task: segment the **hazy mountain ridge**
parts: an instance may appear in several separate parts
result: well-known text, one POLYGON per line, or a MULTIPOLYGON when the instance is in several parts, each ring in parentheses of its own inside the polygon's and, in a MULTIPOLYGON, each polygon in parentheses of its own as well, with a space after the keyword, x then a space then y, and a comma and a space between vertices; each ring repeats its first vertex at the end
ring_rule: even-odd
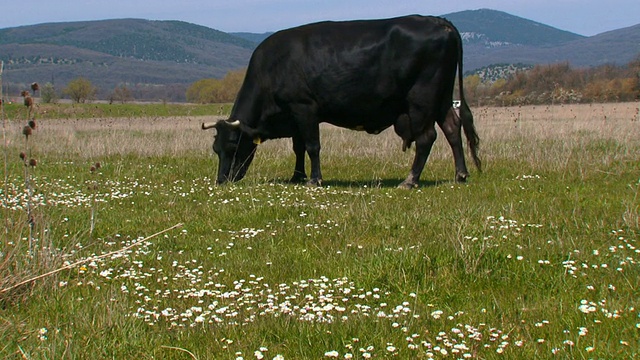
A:
POLYGON ((486 9, 470 10, 443 15, 457 27, 467 44, 484 43, 493 44, 489 47, 495 47, 495 44, 535 46, 551 46, 586 38, 583 36, 562 30, 503 12, 486 9))
POLYGON ((202 60, 201 50, 211 47, 223 45, 251 50, 256 46, 253 42, 216 30, 201 26, 179 21, 155 21, 135 19, 117 19, 96 21, 65 23, 55 23, 6 29, 0 30, 0 45, 9 44, 44 44, 64 46, 71 46, 81 49, 91 50, 118 57, 130 57, 142 60, 173 61, 178 62, 197 62, 202 60))
POLYGON ((503 41, 493 41, 486 36, 485 34, 472 32, 461 32, 461 38, 465 44, 480 44, 488 48, 493 48, 497 47, 513 45, 511 43, 503 41))
MULTIPOLYGON (((221 77, 228 71, 246 66, 252 51, 258 43, 272 33, 226 33, 202 26, 179 21, 157 21, 133 19, 55 23, 0 29, 0 58, 5 64, 4 83, 23 83, 55 81, 57 86, 63 86, 70 80, 79 76, 87 77, 97 86, 112 89, 119 84, 188 84, 203 78, 221 77)), ((454 23, 461 33, 465 44, 465 72, 495 64, 541 64, 567 61, 576 66, 593 66, 609 63, 626 64, 640 53, 640 25, 586 37, 498 11, 483 9, 442 15, 454 23)))

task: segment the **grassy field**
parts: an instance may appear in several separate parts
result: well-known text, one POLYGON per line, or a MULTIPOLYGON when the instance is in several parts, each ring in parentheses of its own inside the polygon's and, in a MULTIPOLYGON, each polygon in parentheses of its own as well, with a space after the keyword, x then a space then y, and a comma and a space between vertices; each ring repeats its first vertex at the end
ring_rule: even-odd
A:
POLYGON ((637 103, 622 104, 473 109, 480 138, 484 173, 472 169, 468 184, 454 184, 453 158, 443 135, 439 136, 422 178, 421 188, 411 191, 395 189, 409 171, 413 151, 401 152, 401 141, 389 129, 378 137, 327 126, 322 129, 324 188, 315 188, 286 184, 295 164, 290 140, 269 141, 261 145, 245 181, 227 186, 214 186, 217 163, 211 152, 212 133, 199 130, 203 117, 192 115, 175 117, 94 115, 88 118, 42 119, 26 143, 22 131, 26 121, 12 118, 5 125, 2 195, 3 229, 0 252, 0 359, 167 359, 476 358, 480 359, 593 358, 622 359, 640 357, 640 122, 637 103), (57 272, 10 290, 16 283, 50 271, 57 272), (25 166, 18 153, 37 160, 37 167, 25 166))
MULTIPOLYGON (((110 118, 152 118, 175 116, 204 116, 214 114, 220 115, 230 112, 232 104, 173 104, 151 103, 119 103, 111 104, 104 102, 99 102, 82 104, 70 103, 61 103, 37 104, 35 111, 39 119, 65 119, 110 118)), ((7 118, 12 119, 27 118, 29 110, 23 104, 23 98, 18 98, 6 103, 4 108, 7 118)))

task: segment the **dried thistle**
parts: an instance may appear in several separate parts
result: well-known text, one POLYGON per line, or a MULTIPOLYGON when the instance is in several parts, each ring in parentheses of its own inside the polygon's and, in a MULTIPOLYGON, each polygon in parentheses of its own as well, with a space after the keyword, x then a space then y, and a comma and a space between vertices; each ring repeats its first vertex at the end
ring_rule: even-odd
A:
POLYGON ((31 89, 35 92, 39 90, 39 84, 36 82, 35 82, 31 84, 31 89))
POLYGON ((32 136, 32 128, 29 126, 27 125, 23 127, 23 129, 22 134, 26 136, 28 138, 31 134, 32 136))
MULTIPOLYGON (((29 220, 29 251, 33 251, 33 233, 35 225, 35 218, 31 201, 33 190, 31 179, 30 168, 35 168, 37 165, 37 160, 31 157, 31 145, 29 141, 29 136, 31 136, 36 128, 35 116, 32 116, 35 101, 30 95, 29 91, 25 90, 20 93, 24 98, 24 105, 28 108, 27 123, 22 129, 22 133, 25 137, 24 145, 25 145, 24 151, 20 153, 20 158, 22 159, 24 166, 25 180, 25 187, 28 193, 27 204, 27 216, 29 220)), ((33 83, 31 87, 33 91, 37 91, 39 87, 37 83, 33 83)))

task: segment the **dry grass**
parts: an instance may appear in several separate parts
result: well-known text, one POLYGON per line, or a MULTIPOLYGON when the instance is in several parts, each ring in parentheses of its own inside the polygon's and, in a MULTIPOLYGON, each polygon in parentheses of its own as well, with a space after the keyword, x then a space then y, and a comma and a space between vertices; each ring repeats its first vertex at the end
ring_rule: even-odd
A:
POLYGON ((640 145, 640 123, 637 103, 614 104, 542 106, 532 106, 513 108, 479 108, 474 112, 480 135, 484 142, 483 154, 485 162, 490 170, 492 162, 502 158, 529 163, 534 171, 543 163, 555 170, 565 170, 570 160, 578 163, 582 170, 588 167, 606 171, 613 162, 634 158, 640 145), (616 151, 585 151, 612 146, 616 151))
MULTIPOLYGON (((637 145, 640 134, 639 103, 618 103, 613 104, 538 106, 528 106, 508 108, 483 107, 473 109, 476 125, 482 142, 483 154, 489 160, 494 157, 505 157, 522 158, 523 154, 529 157, 535 157, 552 150, 539 147, 537 152, 526 149, 515 150, 504 146, 523 139, 537 139, 541 142, 562 139, 565 143, 563 148, 552 149, 561 153, 570 148, 575 148, 590 140, 611 140, 618 143, 623 151, 637 145), (581 143, 574 142, 578 137, 581 143)), ((211 154, 212 133, 200 131, 200 124, 204 121, 211 121, 211 117, 169 117, 171 118, 123 119, 104 118, 73 120, 42 120, 41 125, 47 131, 38 134, 38 143, 34 145, 43 153, 91 159, 113 155, 170 156, 193 152, 204 155, 211 154)), ((339 153, 341 157, 360 157, 395 156, 401 148, 401 142, 391 128, 376 136, 335 127, 324 124, 322 136, 323 154, 339 153)), ((268 141, 261 147, 263 152, 292 152, 290 139, 268 141)), ((9 147, 21 145, 23 140, 21 134, 22 122, 11 122, 7 130, 9 147)), ((432 153, 432 159, 451 158, 451 153, 441 133, 432 153)))
MULTIPOLYGON (((576 171, 567 169, 568 162, 578 160, 580 171, 591 167, 606 172, 613 162, 633 158, 640 146, 639 103, 617 103, 612 104, 537 106, 527 106, 507 108, 486 107, 473 109, 477 129, 481 139, 480 152, 486 172, 491 172, 496 161, 508 160, 527 165, 532 173, 539 169, 540 164, 561 171, 576 171), (583 151, 587 149, 613 146, 617 151, 583 151)), ((211 149, 214 131, 202 131, 199 124, 213 117, 193 117, 114 118, 42 120, 37 135, 38 142, 32 145, 36 153, 59 159, 85 159, 89 162, 102 160, 110 156, 130 156, 143 158, 157 156, 176 157, 187 155, 202 159, 215 172, 215 161, 211 149)), ((408 171, 413 158, 413 150, 402 153, 400 140, 391 128, 376 136, 323 124, 321 137, 323 169, 325 180, 333 179, 337 167, 365 167, 372 162, 380 164, 369 173, 369 179, 376 182, 380 179, 402 179, 408 171)), ((266 142, 261 145, 249 175, 265 179, 288 178, 293 169, 293 155, 291 139, 279 139, 266 142), (284 162, 275 173, 272 168, 274 161, 284 162)), ((429 179, 434 162, 444 161, 453 173, 453 158, 449 147, 440 131, 423 178, 429 179)), ((23 140, 20 134, 21 122, 15 122, 8 125, 9 156, 21 146, 23 140)), ((472 164, 468 164, 473 177, 472 164)))
MULTIPOLYGON (((58 120, 41 120, 41 128, 47 130, 38 134, 38 141, 34 146, 41 152, 53 156, 59 156, 71 158, 94 159, 117 155, 121 156, 132 155, 144 157, 149 156, 175 156, 194 151, 203 154, 209 154, 212 140, 210 136, 206 136, 200 129, 201 122, 206 120, 202 117, 171 117, 167 118, 103 118, 70 120, 66 119, 58 120)), ((10 123, 8 130, 8 139, 9 147, 19 146, 23 140, 20 134, 21 122, 10 123)))
POLYGON ((640 132, 638 111, 640 104, 636 103, 619 103, 614 104, 539 106, 530 106, 507 108, 479 108, 474 110, 475 120, 483 139, 493 142, 511 141, 518 138, 546 140, 560 139, 569 141, 576 136, 615 140, 621 144, 637 143, 640 132))
MULTIPOLYGON (((62 250, 54 246, 54 241, 50 235, 49 225, 51 221, 44 212, 34 212, 33 222, 27 221, 27 212, 14 212, 4 208, 2 213, 9 215, 3 221, 5 226, 0 243, 0 308, 9 303, 18 303, 29 296, 30 285, 14 289, 14 285, 43 272, 61 266, 63 260, 61 255, 65 253, 67 249, 62 250)), ((55 283, 55 278, 47 279, 48 284, 55 283)))

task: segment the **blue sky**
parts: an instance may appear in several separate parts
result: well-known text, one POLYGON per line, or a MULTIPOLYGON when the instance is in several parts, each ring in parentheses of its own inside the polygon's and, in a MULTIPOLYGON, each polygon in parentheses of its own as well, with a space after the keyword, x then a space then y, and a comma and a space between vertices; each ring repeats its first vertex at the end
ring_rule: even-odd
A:
POLYGON ((502 11, 579 34, 588 36, 633 25, 640 24, 640 0, 463 0, 434 1, 400 0, 392 1, 370 0, 188 0, 181 1, 157 0, 100 1, 96 0, 33 0, 25 1, 9 0, 0 5, 0 28, 44 23, 122 18, 139 18, 153 20, 181 20, 228 32, 261 32, 274 31, 315 21, 376 18, 390 17, 409 14, 441 15, 458 11, 485 8, 502 11))

